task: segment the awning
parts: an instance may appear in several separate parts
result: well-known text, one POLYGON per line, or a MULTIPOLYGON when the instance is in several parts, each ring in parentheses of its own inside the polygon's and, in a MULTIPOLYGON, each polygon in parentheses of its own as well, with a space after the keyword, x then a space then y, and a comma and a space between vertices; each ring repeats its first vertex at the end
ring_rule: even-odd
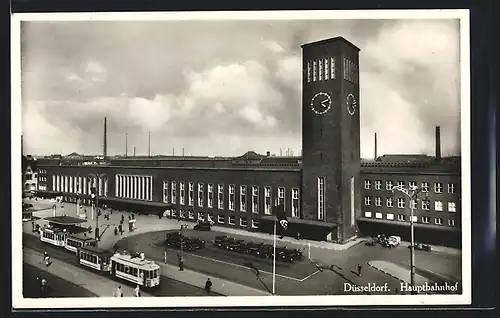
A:
MULTIPOLYGON (((362 217, 364 218, 360 218, 356 221, 360 222, 375 223, 386 224, 394 226, 410 227, 410 222, 393 221, 389 220, 375 219, 366 218, 362 217)), ((454 227, 438 225, 428 224, 416 223, 415 221, 414 226, 417 228, 419 228, 437 230, 442 230, 455 232, 456 231, 460 231, 460 227, 454 227)))
MULTIPOLYGON (((331 228, 334 228, 338 226, 338 224, 329 222, 313 220, 309 220, 296 218, 288 217, 287 219, 289 223, 300 224, 310 225, 315 226, 331 228)), ((274 216, 263 216, 259 218, 261 219, 259 220, 273 221, 277 218, 274 216)))
POLYGON ((97 198, 99 199, 100 203, 111 202, 121 203, 133 205, 139 205, 155 207, 164 208, 171 208, 174 207, 170 204, 159 202, 155 202, 139 200, 126 199, 122 198, 102 197, 97 198))

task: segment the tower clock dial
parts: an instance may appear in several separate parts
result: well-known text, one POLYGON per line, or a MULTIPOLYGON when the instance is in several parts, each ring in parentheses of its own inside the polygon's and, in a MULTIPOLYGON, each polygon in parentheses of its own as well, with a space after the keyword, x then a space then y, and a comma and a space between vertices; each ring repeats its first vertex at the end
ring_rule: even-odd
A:
POLYGON ((332 101, 330 95, 324 92, 319 92, 314 95, 311 100, 310 104, 312 109, 316 114, 321 115, 322 115, 328 112, 331 107, 332 101))
POLYGON ((354 115, 356 113, 357 109, 357 104, 356 99, 353 94, 349 94, 346 99, 346 102, 347 110, 350 115, 354 115))

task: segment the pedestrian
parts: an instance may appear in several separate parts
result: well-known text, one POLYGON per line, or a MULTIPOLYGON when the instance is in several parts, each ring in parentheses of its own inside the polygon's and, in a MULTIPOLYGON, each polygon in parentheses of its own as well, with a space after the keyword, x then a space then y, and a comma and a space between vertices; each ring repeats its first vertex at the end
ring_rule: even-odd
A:
POLYGON ((133 212, 131 215, 132 220, 133 219, 135 219, 135 216, 133 212))
POLYGON ((135 297, 141 297, 140 292, 140 290, 139 285, 137 285, 134 291, 135 295, 135 297))
POLYGON ((42 278, 40 287, 41 289, 42 298, 43 297, 45 297, 47 293, 47 281, 43 278, 42 278))
POLYGON ((121 289, 121 285, 120 287, 119 285, 114 293, 114 297, 123 297, 123 293, 121 289))
POLYGON ((211 278, 208 278, 205 285, 205 289, 208 295, 210 293, 212 285, 212 283, 210 279, 211 278))
POLYGON ((362 265, 360 264, 357 265, 358 276, 361 276, 362 272, 362 265))
POLYGON ((183 257, 179 254, 178 253, 179 266, 179 270, 182 271, 184 270, 184 262, 183 257))
POLYGON ((115 236, 118 235, 118 230, 116 226, 114 229, 114 234, 115 236))
POLYGON ((399 290, 397 287, 395 290, 395 294, 398 295, 399 294, 399 290))

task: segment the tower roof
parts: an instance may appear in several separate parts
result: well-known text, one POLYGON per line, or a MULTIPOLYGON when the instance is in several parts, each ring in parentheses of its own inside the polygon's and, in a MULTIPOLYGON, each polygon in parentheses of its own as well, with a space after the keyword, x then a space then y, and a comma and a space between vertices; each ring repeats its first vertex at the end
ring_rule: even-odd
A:
POLYGON ((335 37, 317 41, 304 44, 301 47, 303 48, 311 46, 315 46, 321 44, 325 44, 333 42, 342 42, 347 44, 353 47, 359 51, 361 50, 355 45, 343 37, 341 36, 337 36, 339 37, 335 37))

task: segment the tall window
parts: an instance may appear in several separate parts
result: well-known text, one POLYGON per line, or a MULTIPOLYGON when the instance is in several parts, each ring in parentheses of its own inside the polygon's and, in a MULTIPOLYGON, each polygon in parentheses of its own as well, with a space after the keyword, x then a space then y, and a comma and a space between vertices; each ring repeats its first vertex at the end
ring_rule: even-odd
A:
POLYGON ((381 190, 381 180, 376 180, 374 183, 375 190, 381 190))
POLYGON ((295 188, 292 188, 292 217, 299 217, 299 189, 295 188))
POLYGON ((448 212, 456 212, 456 203, 454 202, 448 202, 448 212))
POLYGON ((183 205, 185 204, 185 184, 184 182, 180 182, 180 204, 183 205))
POLYGON ((365 187, 365 189, 370 189, 371 187, 371 180, 366 180, 364 181, 365 187))
POLYGON ((410 201, 411 208, 416 209, 417 209, 417 201, 412 199, 410 201))
POLYGON ((382 198, 380 197, 375 197, 375 206, 380 207, 382 204, 382 198))
POLYGON ((403 198, 398 198, 397 200, 398 208, 402 208, 401 209, 405 207, 405 199, 403 198))
POLYGON ((430 201, 428 200, 422 200, 422 210, 430 210, 430 201))
POLYGON ((194 204, 194 184, 193 182, 189 182, 188 185, 188 200, 189 206, 193 206, 194 204))
POLYGON ((307 65, 307 82, 310 83, 311 81, 311 62, 308 62, 307 65))
POLYGON ((398 181, 397 184, 398 187, 403 187, 404 185, 404 181, 398 181))
POLYGON ((259 187, 257 186, 252 186, 252 213, 259 213, 259 187))
POLYGON ((317 63, 315 59, 313 62, 313 82, 315 82, 317 78, 317 63))
POLYGON ((163 202, 165 203, 169 203, 168 199, 169 191, 169 182, 167 181, 163 181, 163 202))
POLYGON ((265 203, 264 201, 265 207, 265 211, 263 212, 267 215, 271 215, 272 214, 271 199, 271 187, 267 186, 266 185, 264 193, 265 197, 265 203))
POLYGON ((278 204, 281 205, 285 205, 285 188, 281 188, 283 187, 279 188, 278 189, 278 204))
POLYGON ((176 204, 176 183, 177 182, 173 181, 171 183, 171 202, 172 204, 176 204))
POLYGON ((318 220, 325 220, 325 198, 324 196, 325 192, 325 178, 323 177, 319 177, 318 180, 318 220))
POLYGON ((222 184, 218 184, 218 209, 223 210, 224 208, 224 185, 222 184))
POLYGON ((370 206, 371 204, 371 197, 368 197, 368 196, 364 198, 364 202, 365 206, 370 206))
POLYGON ((435 211, 443 211, 443 202, 441 201, 435 201, 435 211))
POLYGON ((319 59, 318 62, 318 80, 321 81, 323 80, 323 59, 319 59))
POLYGON ((213 208, 213 193, 214 189, 213 188, 213 184, 208 184, 208 198, 207 207, 209 208, 213 208))
POLYGON ((326 58, 324 60, 324 71, 325 75, 324 76, 324 80, 328 80, 329 78, 329 60, 330 59, 326 58))
POLYGON ((429 192, 429 183, 427 182, 422 182, 422 192, 429 192))
POLYGON ((456 188, 454 183, 449 183, 448 186, 448 193, 454 193, 456 192, 456 188))
POLYGON ((235 185, 229 185, 229 210, 234 211, 235 209, 235 185))
POLYGON ((247 188, 246 185, 242 185, 241 187, 240 185, 240 211, 242 212, 246 212, 247 202, 246 198, 247 200, 246 192, 247 188))
POLYGON ((434 185, 434 192, 437 193, 442 193, 443 189, 443 184, 440 182, 436 182, 434 185))
POLYGON ((336 77, 336 73, 335 68, 336 70, 335 63, 336 65, 335 57, 331 57, 330 60, 330 77, 331 79, 335 79, 336 77))
POLYGON ((204 184, 202 183, 198 183, 198 205, 199 207, 203 207, 204 205, 204 191, 203 193, 204 188, 204 184))
POLYGON ((386 182, 386 190, 387 190, 391 191, 393 188, 393 182, 389 180, 387 181, 386 182))
POLYGON ((409 189, 411 190, 416 188, 417 187, 416 182, 413 181, 409 181, 409 189))

